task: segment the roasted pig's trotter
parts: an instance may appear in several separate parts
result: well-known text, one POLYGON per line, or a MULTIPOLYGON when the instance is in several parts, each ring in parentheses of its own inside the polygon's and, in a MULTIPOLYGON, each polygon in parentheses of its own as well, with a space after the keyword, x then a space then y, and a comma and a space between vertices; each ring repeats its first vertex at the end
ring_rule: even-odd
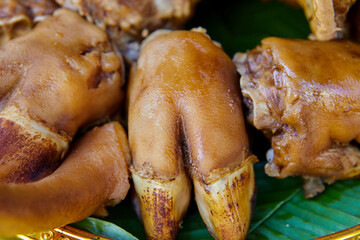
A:
MULTIPOLYGON (((272 38, 262 40, 262 45, 244 54, 237 54, 234 59, 242 76, 240 81, 244 100, 249 109, 248 119, 257 129, 261 129, 271 140, 272 148, 268 153, 268 162, 265 168, 267 175, 283 178, 289 176, 303 176, 311 183, 322 182, 313 178, 320 178, 329 183, 339 179, 351 178, 360 174, 360 153, 356 143, 360 142, 360 45, 346 41, 338 41, 326 42, 272 38)), ((310 197, 322 190, 314 185, 311 189, 311 185, 306 185, 306 195, 310 197)))
POLYGON ((157 31, 145 40, 137 65, 132 69, 129 88, 129 141, 133 156, 132 173, 142 216, 149 239, 174 239, 178 226, 190 200, 190 186, 188 177, 194 182, 195 195, 199 210, 211 234, 217 239, 244 239, 248 229, 251 213, 251 205, 254 195, 254 176, 252 163, 257 159, 249 153, 248 142, 243 120, 238 82, 238 75, 234 65, 221 48, 214 44, 205 33, 192 31, 157 31))
POLYGON ((98 209, 108 204, 116 203, 125 198, 130 186, 128 179, 128 165, 130 161, 130 153, 125 132, 119 123, 113 122, 94 129, 81 138, 76 144, 61 166, 52 174, 38 181, 25 184, 0 184, 0 235, 4 236, 45 231, 81 220, 92 214, 98 209))
POLYGON ((148 33, 159 28, 177 28, 183 25, 187 19, 189 19, 192 14, 194 6, 198 0, 111 0, 55 0, 62 6, 77 11, 84 16, 90 21, 106 29, 110 37, 120 49, 127 59, 136 61, 138 53, 138 41, 146 37, 148 33))
MULTIPOLYGON (((313 34, 312 38, 319 40, 325 40, 323 41, 344 37, 345 25, 347 17, 347 14, 352 5, 357 1, 355 0, 296 0, 300 6, 304 9, 305 14, 309 22, 313 34)), ((288 2, 293 3, 293 0, 285 0, 288 2)))
POLYGON ((122 79, 121 70, 122 63, 113 51, 105 32, 84 20, 75 13, 68 10, 58 10, 53 17, 49 17, 38 25, 31 32, 24 36, 10 41, 0 48, 0 175, 0 182, 29 182, 40 179, 53 171, 59 164, 67 149, 68 145, 80 126, 104 117, 117 109, 123 94, 121 90, 122 79))
POLYGON ((47 16, 51 15, 55 10, 58 6, 54 0, 2 0, 0 3, 0 46, 11 39, 21 36, 30 31, 33 25, 38 22, 42 20, 47 16))

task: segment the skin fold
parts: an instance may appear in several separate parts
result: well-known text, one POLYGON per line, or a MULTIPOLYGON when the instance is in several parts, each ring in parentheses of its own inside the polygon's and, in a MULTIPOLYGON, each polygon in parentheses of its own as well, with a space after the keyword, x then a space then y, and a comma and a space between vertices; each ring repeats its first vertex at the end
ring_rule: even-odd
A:
POLYGON ((347 15, 350 9, 357 0, 281 0, 289 3, 293 5, 297 3, 299 5, 304 9, 304 12, 308 20, 313 34, 310 37, 311 39, 316 40, 320 40, 325 41, 333 39, 338 39, 343 38, 346 31, 346 25, 347 15))
POLYGON ((302 176, 306 179, 305 192, 306 196, 311 197, 323 190, 322 181, 329 183, 342 179, 358 176, 360 172, 360 154, 357 143, 360 139, 360 96, 359 92, 360 86, 359 74, 360 60, 360 45, 347 41, 338 41, 326 42, 272 38, 267 38, 262 41, 262 45, 244 54, 239 53, 235 56, 234 60, 242 76, 240 81, 245 104, 249 107, 247 117, 250 123, 263 132, 271 140, 272 148, 268 153, 268 163, 265 168, 266 173, 271 176, 282 178, 290 176, 302 176))
POLYGON ((209 231, 215 239, 244 239, 248 229, 251 213, 251 206, 254 195, 254 176, 252 164, 257 159, 250 154, 242 113, 238 75, 234 65, 221 48, 214 44, 208 36, 202 32, 192 31, 157 31, 148 37, 143 44, 139 60, 132 68, 128 90, 129 113, 129 142, 133 158, 131 170, 137 197, 135 204, 140 211, 148 239, 175 239, 179 223, 186 211, 190 200, 191 180, 194 185, 195 197, 201 214, 209 231))
POLYGON ((83 219, 109 204, 116 203, 124 199, 130 187, 129 180, 128 165, 130 161, 130 152, 127 141, 126 133, 119 123, 112 122, 103 126, 93 129, 76 142, 63 163, 54 173, 38 181, 25 184, 8 184, 0 183, 0 236, 8 236, 45 231, 66 225, 83 219))
POLYGON ((132 61, 136 61, 139 49, 139 42, 151 32, 160 28, 168 28, 175 29, 180 27, 192 16, 194 5, 199 0, 79 0, 56 0, 57 3, 64 7, 77 11, 81 15, 86 17, 89 21, 94 23, 106 30, 111 39, 118 47, 127 60, 132 61))
POLYGON ((58 7, 54 0, 2 0, 0 3, 0 45, 1 45, 12 39, 23 35, 29 32, 32 28, 34 24, 43 20, 47 16, 51 15, 58 7))
POLYGON ((58 167, 68 148, 69 143, 81 126, 105 117, 116 111, 123 96, 121 88, 123 83, 121 59, 114 52, 104 31, 84 20, 74 12, 62 9, 55 12, 54 17, 49 17, 40 23, 29 33, 24 36, 10 41, 0 48, 0 166, 0 182, 13 182, 22 183, 34 181, 45 177, 58 167))

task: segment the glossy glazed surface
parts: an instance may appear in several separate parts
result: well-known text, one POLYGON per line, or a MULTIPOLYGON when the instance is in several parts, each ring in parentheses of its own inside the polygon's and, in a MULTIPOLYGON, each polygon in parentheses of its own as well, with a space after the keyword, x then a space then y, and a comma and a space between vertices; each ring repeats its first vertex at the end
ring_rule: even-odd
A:
POLYGON ((59 10, 55 14, 37 25, 31 32, 22 37, 12 40, 0 47, 0 127, 1 157, 0 180, 7 182, 30 182, 41 178, 52 172, 59 164, 67 149, 69 143, 79 128, 85 124, 102 118, 114 112, 117 108, 123 96, 121 88, 123 81, 121 60, 113 51, 105 32, 84 20, 75 13, 68 10, 59 10))
POLYGON ((242 74, 241 83, 242 91, 250 111, 248 117, 249 121, 257 128, 263 130, 266 135, 271 138, 273 153, 269 153, 269 162, 266 167, 267 174, 283 178, 284 177, 298 175, 316 177, 320 177, 327 182, 352 177, 359 174, 359 165, 360 157, 359 150, 351 141, 359 142, 360 112, 360 99, 359 95, 360 83, 359 79, 360 59, 360 46, 354 43, 346 41, 320 42, 314 41, 267 38, 262 41, 262 45, 244 55, 240 54, 234 57, 242 74))
POLYGON ((139 60, 132 70, 129 85, 129 119, 129 139, 133 160, 132 172, 139 205, 147 234, 150 239, 174 239, 181 219, 186 211, 190 197, 189 181, 182 176, 188 174, 194 183, 196 201, 209 231, 215 239, 242 239, 246 236, 251 214, 251 207, 254 194, 254 177, 251 164, 257 159, 249 153, 247 135, 245 129, 241 106, 240 91, 238 83, 239 76, 230 58, 203 32, 191 31, 157 31, 144 41, 139 60), (181 195, 167 187, 172 184, 173 189, 185 189, 181 195), (154 182, 143 189, 144 184, 154 182))
POLYGON ((84 219, 109 203, 124 199, 130 186, 128 179, 129 175, 127 167, 130 161, 130 155, 125 132, 119 124, 112 122, 89 132, 76 143, 62 165, 52 174, 38 181, 26 184, 0 184, 0 202, 1 206, 0 213, 0 234, 10 236, 20 233, 32 233, 51 229, 84 219))

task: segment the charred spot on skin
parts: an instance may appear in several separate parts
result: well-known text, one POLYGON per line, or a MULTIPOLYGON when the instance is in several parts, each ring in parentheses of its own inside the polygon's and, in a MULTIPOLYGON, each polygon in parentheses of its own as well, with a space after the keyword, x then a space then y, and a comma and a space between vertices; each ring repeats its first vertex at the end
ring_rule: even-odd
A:
POLYGON ((169 233, 172 239, 176 239, 175 238, 177 231, 173 231, 172 229, 177 229, 176 222, 174 218, 169 218, 169 216, 172 216, 173 208, 173 198, 169 195, 167 191, 164 191, 160 189, 154 189, 153 194, 152 192, 153 201, 151 205, 152 205, 153 210, 149 212, 153 212, 154 214, 153 218, 154 220, 155 231, 156 235, 161 236, 165 235, 164 234, 164 230, 169 230, 169 233))
MULTIPOLYGON (((244 182, 248 182, 249 174, 248 172, 243 172, 242 174, 241 172, 240 179, 240 183, 244 182)), ((236 177, 235 180, 236 181, 238 182, 238 180, 236 177)))
POLYGON ((17 171, 12 172, 12 174, 7 176, 3 178, 3 182, 8 183, 27 183, 39 180, 49 175, 56 170, 56 168, 61 164, 60 160, 58 163, 50 162, 47 159, 52 157, 50 153, 50 156, 45 154, 44 156, 40 156, 38 161, 34 164, 28 163, 30 164, 25 164, 22 168, 17 171), (26 169, 25 171, 23 170, 26 169))
POLYGON ((0 181, 10 183, 10 182, 21 183, 31 182, 42 178, 50 174, 59 166, 60 162, 58 157, 56 144, 49 140, 41 138, 37 135, 30 135, 20 126, 9 120, 0 118, 0 157, 1 155, 0 165, 4 165, 10 162, 16 162, 16 169, 14 169, 8 174, 3 177, 0 181))
POLYGON ((234 190, 236 187, 235 181, 236 182, 237 182, 237 178, 235 178, 231 185, 231 186, 234 190))

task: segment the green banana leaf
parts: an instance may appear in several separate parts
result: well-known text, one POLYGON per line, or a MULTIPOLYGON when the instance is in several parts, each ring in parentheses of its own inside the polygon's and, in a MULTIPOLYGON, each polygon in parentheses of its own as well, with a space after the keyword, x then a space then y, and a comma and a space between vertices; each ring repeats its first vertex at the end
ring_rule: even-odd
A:
POLYGON ((249 233, 247 239, 254 239, 258 240, 265 239, 310 239, 330 234, 356 225, 360 223, 360 188, 358 180, 350 180, 339 182, 327 187, 324 193, 313 199, 305 199, 303 195, 302 191, 298 191, 293 195, 275 212, 249 233))
POLYGON ((188 29, 200 26, 205 28, 212 39, 218 41, 231 58, 235 52, 248 50, 253 48, 260 43, 263 38, 271 36, 290 38, 299 38, 306 39, 310 33, 310 30, 302 9, 293 7, 275 0, 227 0, 223 1, 211 0, 203 0, 197 7, 194 16, 187 26, 188 29))
POLYGON ((112 239, 131 240, 137 240, 137 238, 128 232, 114 224, 109 221, 106 221, 90 217, 89 217, 78 223, 74 223, 73 226, 76 227, 86 230, 90 232, 95 233, 98 235, 105 236, 112 239))

